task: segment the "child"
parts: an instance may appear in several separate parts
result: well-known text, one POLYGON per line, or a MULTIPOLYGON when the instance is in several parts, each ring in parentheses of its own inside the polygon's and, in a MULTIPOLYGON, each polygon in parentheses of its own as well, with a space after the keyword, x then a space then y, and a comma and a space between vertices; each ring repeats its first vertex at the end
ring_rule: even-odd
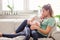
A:
POLYGON ((28 23, 33 26, 40 26, 41 21, 42 23, 43 18, 41 17, 40 19, 38 16, 34 16, 34 17, 30 19, 28 23))

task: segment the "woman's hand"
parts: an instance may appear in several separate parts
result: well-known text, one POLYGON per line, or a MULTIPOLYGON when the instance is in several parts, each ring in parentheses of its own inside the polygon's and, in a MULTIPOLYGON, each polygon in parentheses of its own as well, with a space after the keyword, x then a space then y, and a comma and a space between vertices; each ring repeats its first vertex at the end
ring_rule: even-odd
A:
POLYGON ((37 29, 37 31, 40 27, 35 25, 31 25, 30 29, 33 30, 37 29))

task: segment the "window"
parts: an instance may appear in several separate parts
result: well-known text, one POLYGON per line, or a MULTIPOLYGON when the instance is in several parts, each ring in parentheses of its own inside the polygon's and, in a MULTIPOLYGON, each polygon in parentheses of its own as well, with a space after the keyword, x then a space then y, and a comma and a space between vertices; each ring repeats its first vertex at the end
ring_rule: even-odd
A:
POLYGON ((23 10, 23 0, 14 0, 14 10, 23 10))
POLYGON ((54 15, 58 15, 60 12, 60 0, 29 0, 29 10, 38 10, 39 9, 38 6, 42 6, 41 7, 44 5, 49 3, 49 5, 50 3, 52 7, 54 12, 54 15))
POLYGON ((2 10, 11 10, 6 6, 9 5, 12 7, 13 6, 15 11, 18 10, 23 10, 23 0, 2 0, 2 10))
POLYGON ((29 0, 29 10, 37 10, 40 3, 38 2, 42 0, 29 0))
POLYGON ((24 7, 26 11, 26 9, 31 10, 39 10, 39 9, 38 5, 39 6, 43 7, 42 6, 49 3, 49 5, 50 3, 52 7, 54 12, 54 15, 58 15, 60 12, 60 0, 2 0, 2 9, 5 10, 9 10, 9 8, 7 6, 8 4, 12 6, 13 4, 14 6, 14 10, 24 10, 24 7))

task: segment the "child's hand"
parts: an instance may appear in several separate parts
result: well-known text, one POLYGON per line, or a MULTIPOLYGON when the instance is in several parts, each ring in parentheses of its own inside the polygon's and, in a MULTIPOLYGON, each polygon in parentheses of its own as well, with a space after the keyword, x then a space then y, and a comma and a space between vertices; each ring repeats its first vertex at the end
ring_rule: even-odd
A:
POLYGON ((40 26, 40 23, 38 22, 37 21, 35 25, 40 26))
POLYGON ((39 26, 33 25, 29 28, 32 30, 34 30, 40 28, 39 26))

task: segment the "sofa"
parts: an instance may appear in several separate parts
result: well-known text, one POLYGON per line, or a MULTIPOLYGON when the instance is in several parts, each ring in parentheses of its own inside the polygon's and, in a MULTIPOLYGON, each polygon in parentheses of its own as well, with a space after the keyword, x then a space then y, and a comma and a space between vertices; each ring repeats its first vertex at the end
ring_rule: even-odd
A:
MULTIPOLYGON (((0 20, 0 32, 4 33, 8 33, 9 34, 15 31, 22 22, 22 21, 26 19, 3 19, 5 20, 0 20), (5 21, 6 20, 8 21, 5 21), (10 21, 9 22, 9 20, 10 20, 10 21)), ((51 31, 47 38, 37 38, 40 40, 60 40, 60 31, 58 29, 57 31, 57 26, 52 30, 51 31), (50 37, 51 36, 53 37, 50 37)), ((17 36, 19 37, 12 38, 0 37, 0 40, 24 40, 24 37, 26 36, 17 36)), ((33 40, 32 36, 30 39, 31 40, 33 40)))

